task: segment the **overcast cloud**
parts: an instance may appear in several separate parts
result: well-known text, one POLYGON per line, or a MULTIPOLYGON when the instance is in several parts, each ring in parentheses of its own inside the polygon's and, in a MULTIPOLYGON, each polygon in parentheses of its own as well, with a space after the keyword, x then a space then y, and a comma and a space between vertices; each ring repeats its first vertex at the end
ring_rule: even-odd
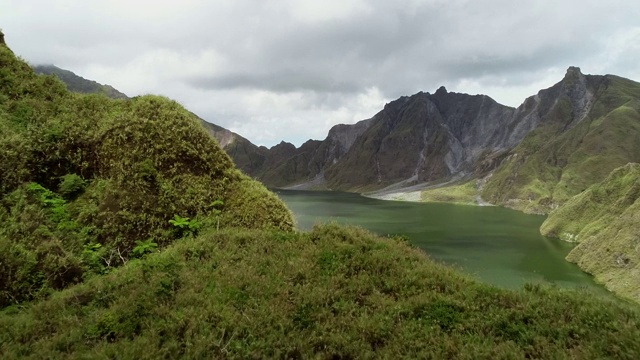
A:
POLYGON ((420 91, 433 92, 442 84, 450 91, 487 94, 503 104, 517 106, 528 96, 559 81, 569 66, 580 66, 583 73, 600 74, 610 73, 640 81, 640 2, 627 0, 591 1, 532 0, 528 1, 498 0, 412 0, 393 2, 381 0, 324 0, 320 1, 276 0, 165 1, 3 0, 0 4, 0 25, 13 52, 33 64, 53 64, 102 83, 107 83, 130 96, 152 93, 171 97, 207 120, 235 131, 257 144, 271 146, 283 140, 299 145, 309 138, 323 139, 330 127, 338 123, 352 123, 372 116, 391 100, 420 91))

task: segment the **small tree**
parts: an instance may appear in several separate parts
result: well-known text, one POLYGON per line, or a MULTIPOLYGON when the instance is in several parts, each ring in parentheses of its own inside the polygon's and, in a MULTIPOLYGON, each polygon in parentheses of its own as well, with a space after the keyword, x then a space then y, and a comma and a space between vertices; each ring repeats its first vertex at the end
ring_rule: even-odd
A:
POLYGON ((199 221, 195 220, 191 220, 187 217, 182 217, 176 214, 173 219, 169 220, 169 223, 174 226, 175 231, 177 236, 180 237, 184 236, 188 234, 195 236, 202 225, 199 221))

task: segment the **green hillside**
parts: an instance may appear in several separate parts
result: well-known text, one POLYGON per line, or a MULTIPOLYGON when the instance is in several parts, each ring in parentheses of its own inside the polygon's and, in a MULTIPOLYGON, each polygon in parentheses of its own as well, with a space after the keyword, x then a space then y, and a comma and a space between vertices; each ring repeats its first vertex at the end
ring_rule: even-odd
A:
POLYGON ((483 198, 493 203, 507 206, 533 213, 546 213, 565 202, 591 185, 601 181, 614 169, 630 162, 640 162, 640 83, 610 75, 602 77, 586 75, 588 86, 594 95, 593 104, 587 116, 576 124, 571 122, 575 116, 568 96, 560 96, 542 125, 533 131, 513 150, 505 161, 487 182, 482 194, 483 198))
POLYGON ((194 233, 207 226, 292 229, 292 215, 276 196, 235 169, 230 159, 200 125, 198 119, 175 102, 162 97, 146 96, 128 100, 113 100, 101 95, 80 95, 70 93, 56 77, 36 75, 27 64, 17 59, 6 46, 0 45, 0 188, 0 307, 46 296, 49 292, 81 281, 92 274, 99 274, 157 247, 161 248, 187 233, 194 233))
POLYGON ((596 279, 613 291, 624 296, 640 302, 640 227, 640 164, 629 164, 615 170, 601 183, 595 184, 582 193, 569 200, 565 205, 552 212, 542 226, 541 231, 543 235, 558 237, 564 240, 578 242, 577 246, 572 250, 567 259, 578 264, 584 270, 594 275, 596 279))
POLYGON ((124 267, 53 295, 48 300, 0 311, 0 355, 3 359, 20 358, 381 358, 487 359, 556 358, 603 358, 636 359, 640 352, 640 313, 636 307, 605 301, 590 293, 565 292, 533 285, 522 291, 506 291, 474 281, 449 268, 432 262, 420 251, 396 239, 379 238, 363 230, 326 224, 304 234, 240 230, 213 232, 176 242, 164 251, 130 262, 124 267))

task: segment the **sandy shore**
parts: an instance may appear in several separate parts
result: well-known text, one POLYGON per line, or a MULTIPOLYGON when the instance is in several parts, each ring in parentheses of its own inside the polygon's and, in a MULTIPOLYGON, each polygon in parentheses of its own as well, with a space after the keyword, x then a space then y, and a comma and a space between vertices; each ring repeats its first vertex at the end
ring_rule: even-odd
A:
POLYGON ((421 191, 413 191, 409 192, 399 192, 380 194, 369 194, 363 195, 372 198, 383 200, 407 201, 414 202, 420 202, 421 198, 421 191))

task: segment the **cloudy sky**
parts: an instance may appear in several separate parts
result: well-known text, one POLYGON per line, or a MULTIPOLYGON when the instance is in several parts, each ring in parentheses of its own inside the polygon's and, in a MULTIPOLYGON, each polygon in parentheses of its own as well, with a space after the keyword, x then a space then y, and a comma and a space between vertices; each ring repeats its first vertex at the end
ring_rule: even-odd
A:
POLYGON ((174 1, 2 0, 0 4, 0 25, 13 52, 33 64, 54 64, 87 78, 111 85, 130 96, 152 93, 170 96, 205 119, 239 133, 255 143, 270 146, 284 140, 299 145, 309 138, 324 139, 329 128, 338 123, 352 123, 372 116, 391 100, 420 91, 433 92, 442 84, 450 91, 487 94, 503 104, 517 106, 528 96, 559 81, 569 65, 579 66, 584 73, 599 74, 611 73, 640 81, 640 2, 628 0, 528 0, 408 0, 402 1, 368 0, 223 0, 215 1, 193 0, 174 1))

